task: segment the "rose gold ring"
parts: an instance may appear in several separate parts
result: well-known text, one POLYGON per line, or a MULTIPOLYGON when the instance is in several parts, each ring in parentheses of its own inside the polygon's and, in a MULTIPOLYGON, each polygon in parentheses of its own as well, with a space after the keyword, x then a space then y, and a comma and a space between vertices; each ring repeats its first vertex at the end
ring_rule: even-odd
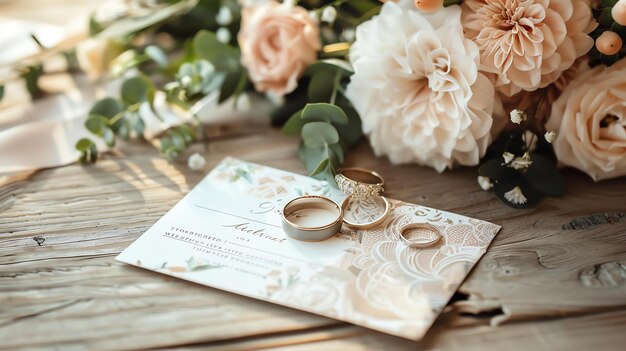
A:
POLYGON ((438 243, 443 237, 440 229, 433 225, 425 223, 410 223, 400 228, 400 238, 404 244, 410 247, 415 248, 426 248, 431 247, 438 243), (428 240, 414 240, 407 238, 406 233, 411 229, 420 229, 430 231, 436 234, 435 238, 428 240))

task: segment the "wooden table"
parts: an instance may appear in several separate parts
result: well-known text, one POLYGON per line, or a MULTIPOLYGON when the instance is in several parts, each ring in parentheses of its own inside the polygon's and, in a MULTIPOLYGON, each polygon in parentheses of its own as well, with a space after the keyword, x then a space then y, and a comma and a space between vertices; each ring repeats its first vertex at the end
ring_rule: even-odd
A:
MULTIPOLYGON (((0 349, 36 348, 77 349, 139 349, 172 347, 221 350, 284 347, 291 350, 393 350, 397 349, 442 350, 612 350, 622 349, 626 343, 626 183, 623 179, 595 184, 579 172, 567 171, 568 184, 566 197, 545 199, 535 210, 512 210, 478 187, 475 168, 465 168, 438 175, 431 169, 414 166, 391 166, 387 160, 374 158, 366 142, 348 155, 347 164, 377 169, 388 179, 388 196, 502 224, 503 230, 423 341, 416 343, 322 317, 204 287, 115 262, 114 257, 153 224, 206 174, 187 169, 184 156, 171 165, 148 145, 125 145, 117 155, 107 155, 94 166, 73 165, 34 173, 5 176, 0 184, 0 349)), ((298 141, 268 129, 259 133, 211 142, 206 150, 200 143, 191 149, 207 156, 208 170, 227 155, 296 172, 305 172, 297 153, 298 141)))

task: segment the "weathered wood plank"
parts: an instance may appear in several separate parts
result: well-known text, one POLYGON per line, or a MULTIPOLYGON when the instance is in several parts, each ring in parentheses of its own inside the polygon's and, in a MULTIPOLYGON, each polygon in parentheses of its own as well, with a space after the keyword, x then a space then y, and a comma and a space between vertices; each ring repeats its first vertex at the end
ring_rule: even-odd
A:
MULTIPOLYGON (((313 349, 341 347, 345 349, 411 347, 415 344, 313 315, 245 298, 115 263, 112 258, 146 230, 199 181, 204 174, 191 172, 182 159, 170 165, 147 146, 127 145, 124 157, 110 155, 95 166, 73 166, 43 171, 27 179, 5 178, 0 188, 0 341, 0 348, 56 346, 64 349, 132 349, 195 344, 218 347, 254 345, 269 339, 313 349)), ((382 159, 376 159, 365 144, 349 155, 347 163, 377 169, 386 177, 389 196, 488 220, 505 227, 460 291, 470 297, 456 302, 438 322, 421 346, 440 349, 477 348, 489 339, 489 347, 504 347, 533 345, 541 348, 571 339, 585 345, 611 347, 622 337, 607 321, 624 324, 624 315, 605 312, 626 308, 626 279, 622 279, 626 262, 626 224, 618 221, 579 230, 562 230, 563 225, 578 217, 601 212, 624 212, 626 191, 622 179, 596 185, 575 171, 568 174, 570 191, 563 199, 547 199, 536 210, 511 210, 475 184, 475 169, 462 169, 440 175, 429 169, 412 166, 395 167, 382 159), (564 330, 584 319, 595 335, 607 335, 603 342, 593 340, 585 333, 572 334, 564 330), (538 324, 541 319, 557 316, 571 317, 538 324), (524 320, 528 322, 488 326, 509 320, 524 320), (476 317, 462 316, 458 313, 488 313, 476 317)), ((272 131, 209 144, 207 152, 199 144, 192 149, 203 153, 208 159, 207 171, 226 155, 302 173, 303 165, 297 158, 297 141, 272 131)))

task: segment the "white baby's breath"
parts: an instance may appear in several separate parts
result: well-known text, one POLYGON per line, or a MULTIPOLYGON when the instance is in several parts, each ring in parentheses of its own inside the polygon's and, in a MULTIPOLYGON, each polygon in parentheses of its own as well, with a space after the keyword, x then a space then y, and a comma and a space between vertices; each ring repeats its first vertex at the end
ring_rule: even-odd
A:
POLYGON ((503 155, 502 154, 505 163, 508 164, 514 159, 514 157, 516 156, 509 152, 504 152, 503 155))
POLYGON ((282 2, 283 6, 285 6, 291 8, 296 6, 297 2, 296 0, 285 0, 282 2))
POLYGON ((521 157, 517 157, 511 162, 510 166, 515 169, 518 170, 526 169, 532 165, 532 162, 528 153, 526 153, 521 157))
POLYGON ((337 16, 337 12, 335 8, 331 6, 328 6, 323 9, 321 17, 321 21, 324 22, 331 24, 334 22, 337 16))
POLYGON ((351 28, 347 28, 346 30, 345 28, 341 35, 344 41, 351 42, 355 40, 356 33, 355 29, 351 28))
POLYGON ((314 20, 315 22, 319 22, 319 16, 317 12, 312 10, 308 12, 310 18, 314 20))
POLYGON ((513 123, 517 124, 521 124, 522 121, 526 120, 526 114, 522 111, 515 109, 510 112, 510 118, 513 123))
POLYGON ((490 179, 490 178, 483 176, 478 176, 477 181, 481 188, 486 191, 490 190, 493 186, 493 184, 490 179))
POLYGON ((227 44, 226 43, 230 42, 231 38, 231 34, 229 30, 228 29, 224 27, 220 27, 216 32, 216 37, 219 42, 223 43, 227 44))
POLYGON ((188 162, 188 166, 190 169, 195 171, 202 170, 206 164, 206 161, 204 157, 198 153, 194 153, 189 157, 188 162))
POLYGON ((524 195, 521 190, 517 185, 516 187, 509 191, 504 194, 505 199, 510 202, 517 205, 525 204, 527 202, 527 198, 524 195))
POLYGON ((223 26, 228 25, 232 23, 233 17, 231 10, 228 7, 224 6, 220 7, 220 8, 216 17, 216 21, 218 24, 223 26))
POLYGON ((251 103, 248 94, 244 93, 243 93, 237 97, 235 101, 235 108, 237 111, 246 112, 250 111, 251 105, 251 103))
POLYGON ((555 140, 557 135, 556 132, 552 131, 548 132, 547 131, 544 135, 545 140, 549 143, 551 143, 555 140))

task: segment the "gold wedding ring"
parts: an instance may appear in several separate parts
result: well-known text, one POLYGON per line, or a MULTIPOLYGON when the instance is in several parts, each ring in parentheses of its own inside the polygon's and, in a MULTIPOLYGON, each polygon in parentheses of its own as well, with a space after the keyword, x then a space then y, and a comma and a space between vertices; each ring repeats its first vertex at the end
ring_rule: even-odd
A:
POLYGON ((372 196, 381 196, 384 190, 384 180, 381 175, 374 171, 361 168, 344 168, 339 170, 335 178, 339 189, 347 195, 351 196, 356 199, 365 199, 372 196))
POLYGON ((338 233, 342 227, 343 213, 342 207, 329 198, 322 196, 308 195, 310 196, 300 196, 288 202, 284 207, 282 213, 282 225, 283 229, 288 236, 294 239, 302 241, 320 241, 328 239, 332 237, 338 233))
MULTIPOLYGON (((347 227, 360 230, 373 228, 379 225, 387 218, 390 213, 391 209, 391 205, 388 199, 383 196, 379 197, 384 201, 385 207, 384 211, 381 216, 374 220, 370 222, 362 223, 358 223, 352 222, 346 219, 344 214, 343 222, 347 227)), ((343 200, 341 207, 345 215, 346 209, 350 203, 350 201, 355 198, 348 196, 343 200)), ((356 199, 359 201, 363 201, 366 199, 356 199)))
POLYGON ((431 247, 438 243, 443 237, 440 229, 433 225, 425 223, 410 223, 400 228, 400 237, 404 244, 410 247, 415 248, 426 248, 431 247), (412 240, 406 237, 407 232, 412 229, 420 229, 430 231, 436 234, 436 238, 429 240, 412 240))

